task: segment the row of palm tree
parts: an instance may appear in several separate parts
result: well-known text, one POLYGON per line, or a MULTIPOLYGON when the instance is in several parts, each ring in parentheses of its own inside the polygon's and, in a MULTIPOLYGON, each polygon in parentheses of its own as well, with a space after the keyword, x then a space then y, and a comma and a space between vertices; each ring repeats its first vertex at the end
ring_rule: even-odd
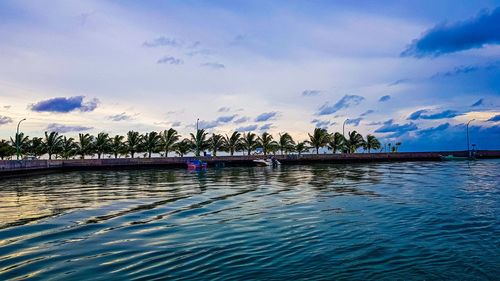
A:
POLYGON ((61 135, 56 132, 45 132, 44 138, 36 137, 30 138, 22 133, 17 134, 15 138, 8 141, 0 140, 0 159, 16 154, 17 146, 21 155, 30 155, 36 158, 46 154, 49 159, 57 158, 66 159, 78 157, 83 160, 86 156, 95 156, 99 159, 105 155, 117 158, 122 155, 133 158, 139 153, 144 153, 144 157, 151 157, 153 153, 159 153, 164 157, 168 157, 170 152, 174 152, 181 157, 191 152, 198 156, 203 152, 209 151, 214 157, 219 152, 223 151, 228 153, 232 156, 239 151, 250 156, 254 151, 265 155, 272 154, 305 153, 313 148, 318 155, 320 149, 327 148, 333 152, 354 153, 361 149, 370 152, 381 148, 380 143, 375 136, 369 135, 364 139, 362 135, 355 131, 351 132, 345 137, 338 132, 330 133, 325 129, 317 128, 309 135, 309 139, 301 142, 295 142, 289 133, 280 133, 276 139, 270 134, 265 132, 260 135, 251 132, 241 133, 236 131, 229 135, 211 134, 202 129, 190 134, 189 138, 182 138, 175 129, 170 128, 159 133, 154 131, 144 134, 134 131, 129 131, 125 136, 119 135, 111 136, 107 133, 102 132, 95 136, 85 133, 80 133, 77 139, 61 135))

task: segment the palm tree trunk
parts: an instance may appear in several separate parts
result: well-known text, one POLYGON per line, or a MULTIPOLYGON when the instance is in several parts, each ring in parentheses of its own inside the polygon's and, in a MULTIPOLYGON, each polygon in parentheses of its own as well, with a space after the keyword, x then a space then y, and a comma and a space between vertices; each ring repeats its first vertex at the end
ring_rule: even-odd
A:
POLYGON ((318 155, 319 153, 319 147, 316 147, 316 151, 318 155))

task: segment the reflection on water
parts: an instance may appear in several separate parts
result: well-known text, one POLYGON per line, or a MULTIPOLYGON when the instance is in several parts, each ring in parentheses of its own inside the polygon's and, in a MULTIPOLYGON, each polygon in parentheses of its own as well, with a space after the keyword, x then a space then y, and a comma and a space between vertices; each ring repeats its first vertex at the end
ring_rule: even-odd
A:
POLYGON ((0 181, 0 279, 31 277, 58 279, 83 279, 98 278, 127 279, 139 278, 192 279, 283 279, 289 277, 301 279, 378 279, 382 278, 427 279, 494 279, 500 271, 499 245, 500 223, 500 160, 450 163, 433 162, 343 165, 282 166, 277 168, 230 168, 193 172, 182 170, 139 170, 71 172, 0 181))

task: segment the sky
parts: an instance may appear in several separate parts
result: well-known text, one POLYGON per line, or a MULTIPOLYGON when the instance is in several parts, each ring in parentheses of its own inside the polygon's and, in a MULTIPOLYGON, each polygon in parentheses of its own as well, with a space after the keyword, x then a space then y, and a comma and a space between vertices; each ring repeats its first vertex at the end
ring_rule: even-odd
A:
POLYGON ((305 140, 315 127, 341 132, 357 131, 364 135, 373 134, 386 143, 402 142, 401 151, 449 150, 466 149, 466 123, 471 120, 469 130, 472 142, 480 149, 500 149, 500 1, 265 1, 66 1, 47 1, 1 0, 0 8, 0 138, 7 139, 14 135, 18 121, 25 117, 20 130, 30 136, 42 136, 45 131, 58 131, 70 137, 82 132, 120 134, 133 130, 143 133, 174 128, 186 136, 196 128, 196 121, 211 133, 230 133, 234 130, 273 133, 289 132, 297 141, 305 140))

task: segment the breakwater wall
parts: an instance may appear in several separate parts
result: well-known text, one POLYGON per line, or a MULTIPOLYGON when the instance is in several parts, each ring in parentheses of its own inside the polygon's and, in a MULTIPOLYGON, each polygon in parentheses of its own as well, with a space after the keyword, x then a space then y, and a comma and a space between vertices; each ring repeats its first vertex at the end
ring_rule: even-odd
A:
MULTIPOLYGON (((151 168, 155 167, 174 168, 185 168, 187 161, 195 159, 194 157, 169 157, 165 158, 120 158, 116 159, 112 158, 94 159, 48 160, 0 160, 0 177, 7 177, 45 172, 56 171, 95 169, 151 168)), ((444 152, 412 152, 390 153, 367 153, 345 154, 328 154, 278 155, 274 156, 284 165, 299 164, 332 163, 386 162, 417 161, 439 161, 441 156, 452 155, 458 157, 463 157, 467 156, 467 151, 448 151, 444 152)), ((257 155, 245 156, 240 155, 237 156, 200 157, 200 159, 207 162, 209 166, 254 166, 253 160, 266 158, 270 156, 257 155)), ((478 159, 496 158, 500 158, 500 150, 479 150, 475 154, 478 159)))

